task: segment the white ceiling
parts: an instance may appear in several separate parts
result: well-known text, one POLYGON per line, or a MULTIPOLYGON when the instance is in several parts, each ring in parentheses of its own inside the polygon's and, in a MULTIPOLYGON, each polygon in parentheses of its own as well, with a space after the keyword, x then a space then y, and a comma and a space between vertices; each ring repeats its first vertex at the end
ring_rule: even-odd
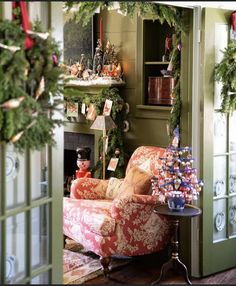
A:
POLYGON ((227 9, 232 10, 236 10, 236 1, 197 1, 185 1, 187 2, 181 1, 156 1, 156 2, 165 4, 178 6, 192 8, 197 6, 214 8, 227 9))

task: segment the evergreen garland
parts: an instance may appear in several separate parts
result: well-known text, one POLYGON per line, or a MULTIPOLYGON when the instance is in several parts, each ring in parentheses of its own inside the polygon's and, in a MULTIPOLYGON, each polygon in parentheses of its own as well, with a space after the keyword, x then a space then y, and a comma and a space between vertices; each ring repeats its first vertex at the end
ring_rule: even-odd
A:
POLYGON ((231 40, 230 42, 223 52, 223 57, 220 63, 217 64, 215 68, 215 78, 217 82, 221 82, 223 86, 222 85, 221 94, 222 100, 221 105, 220 112, 225 113, 232 113, 235 109, 236 111, 236 44, 235 40, 231 40))
MULTIPOLYGON (((174 98, 174 103, 171 111, 169 123, 169 135, 172 139, 174 129, 178 126, 180 126, 181 110, 182 106, 181 99, 181 93, 179 79, 180 81, 180 59, 181 53, 180 49, 181 37, 181 33, 186 33, 186 28, 183 21, 183 9, 169 5, 163 5, 158 3, 146 2, 132 2, 120 1, 119 3, 121 12, 130 17, 132 17, 137 13, 142 17, 150 17, 154 20, 158 19, 162 23, 167 22, 169 26, 174 27, 176 32, 177 40, 171 54, 172 58, 172 62, 174 71, 174 76, 176 85, 172 93, 172 97, 174 98)), ((77 7, 78 9, 74 14, 74 18, 78 23, 81 19, 84 26, 86 25, 94 14, 95 14, 98 8, 102 10, 113 6, 113 2, 108 1, 96 2, 87 2, 79 1, 75 2, 73 1, 71 2, 66 2, 65 5, 67 12, 70 12, 73 7, 77 7)))
MULTIPOLYGON (((80 90, 70 87, 66 87, 65 92, 65 99, 67 103, 74 102, 78 102, 79 109, 81 109, 83 103, 88 107, 90 103, 93 103, 95 107, 97 115, 101 115, 103 112, 103 110, 106 99, 108 99, 112 101, 111 117, 116 124, 117 128, 109 130, 107 133, 109 139, 107 152, 105 160, 106 162, 106 166, 108 165, 110 158, 118 157, 119 159, 117 167, 115 171, 110 171, 106 170, 106 178, 113 176, 119 178, 123 178, 125 174, 125 168, 127 164, 128 155, 125 153, 123 143, 123 123, 125 115, 124 101, 119 94, 119 90, 116 88, 104 88, 98 93, 92 96, 80 90)), ((94 177, 102 177, 102 160, 99 158, 94 167, 92 171, 94 177)), ((99 140, 99 154, 102 154, 103 143, 102 140, 102 135, 99 140)))
POLYGON ((170 56, 172 58, 172 62, 174 69, 175 88, 172 92, 172 96, 174 100, 174 103, 172 107, 169 122, 169 135, 171 138, 173 137, 175 128, 179 127, 180 130, 180 123, 182 106, 181 95, 180 83, 180 79, 181 73, 180 68, 181 62, 180 64, 181 56, 181 43, 181 32, 177 30, 176 37, 176 43, 178 43, 174 46, 170 56))
POLYGON ((64 7, 65 5, 66 11, 67 13, 71 11, 72 8, 78 8, 79 12, 74 13, 74 15, 73 15, 76 22, 79 23, 81 20, 82 26, 86 26, 90 21, 92 17, 95 13, 98 8, 103 9, 106 7, 107 3, 103 1, 93 1, 89 2, 71 1, 66 1, 64 7))
MULTIPOLYGON (((31 35, 34 42, 33 48, 26 50, 24 48, 24 43, 25 35, 20 26, 19 18, 14 21, 4 20, 0 22, 0 43, 5 46, 0 47, 0 141, 10 142, 13 143, 18 151, 22 152, 27 147, 34 150, 40 150, 47 144, 51 145, 55 144, 52 134, 54 128, 63 124, 62 120, 52 118, 54 111, 58 110, 58 106, 62 101, 60 95, 63 87, 59 80, 62 73, 61 69, 57 65, 55 61, 60 55, 58 45, 50 35, 45 39, 35 33, 31 35), (14 51, 11 47, 16 47, 20 49, 14 51)), ((32 32, 42 32, 39 22, 35 22, 32 32)))

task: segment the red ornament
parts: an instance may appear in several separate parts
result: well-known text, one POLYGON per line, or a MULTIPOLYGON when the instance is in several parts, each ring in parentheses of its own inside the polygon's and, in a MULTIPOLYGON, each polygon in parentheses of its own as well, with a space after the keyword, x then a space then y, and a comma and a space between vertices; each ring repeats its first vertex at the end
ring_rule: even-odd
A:
POLYGON ((52 56, 53 64, 54 66, 58 66, 58 59, 56 54, 53 54, 52 56))

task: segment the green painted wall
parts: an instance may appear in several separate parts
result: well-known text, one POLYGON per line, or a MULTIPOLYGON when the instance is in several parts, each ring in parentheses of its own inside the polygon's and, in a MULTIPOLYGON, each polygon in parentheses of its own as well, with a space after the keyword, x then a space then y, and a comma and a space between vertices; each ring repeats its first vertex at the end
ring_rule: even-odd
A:
POLYGON ((0 19, 4 18, 3 17, 3 3, 0 3, 0 19))
MULTIPOLYGON (((130 107, 130 111, 127 117, 130 125, 130 130, 125 135, 126 149, 131 152, 137 147, 141 145, 154 145, 164 147, 168 146, 169 140, 167 129, 167 125, 171 108, 169 107, 143 106, 142 93, 142 63, 140 58, 142 53, 142 36, 140 32, 140 25, 141 19, 136 16, 133 18, 126 17, 114 11, 101 11, 103 12, 95 17, 95 26, 99 28, 99 20, 101 15, 103 23, 103 46, 108 39, 119 51, 118 55, 122 65, 124 73, 124 79, 126 83, 125 87, 121 89, 121 94, 125 101, 129 103, 130 107)), ((191 132, 190 124, 191 116, 191 53, 190 44, 192 40, 192 32, 190 28, 189 33, 183 39, 182 64, 182 81, 181 85, 182 89, 183 106, 182 123, 181 127, 183 131, 182 138, 182 144, 189 144, 191 132)), ((191 9, 186 11, 186 21, 191 28, 191 9)), ((96 31, 95 42, 99 37, 99 30, 96 31)))

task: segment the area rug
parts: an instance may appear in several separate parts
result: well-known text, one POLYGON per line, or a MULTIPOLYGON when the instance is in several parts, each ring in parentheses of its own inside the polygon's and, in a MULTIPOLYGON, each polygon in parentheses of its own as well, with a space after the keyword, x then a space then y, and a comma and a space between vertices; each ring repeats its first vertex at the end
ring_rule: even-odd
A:
MULTIPOLYGON (((81 284, 87 281, 97 277, 103 274, 102 268, 99 260, 99 256, 91 252, 85 250, 81 245, 69 243, 69 247, 67 243, 66 248, 68 249, 63 249, 63 284, 81 284)), ((122 266, 127 264, 131 262, 131 258, 126 258, 120 257, 122 258, 112 258, 111 265, 112 270, 118 267, 118 266, 122 266)))

